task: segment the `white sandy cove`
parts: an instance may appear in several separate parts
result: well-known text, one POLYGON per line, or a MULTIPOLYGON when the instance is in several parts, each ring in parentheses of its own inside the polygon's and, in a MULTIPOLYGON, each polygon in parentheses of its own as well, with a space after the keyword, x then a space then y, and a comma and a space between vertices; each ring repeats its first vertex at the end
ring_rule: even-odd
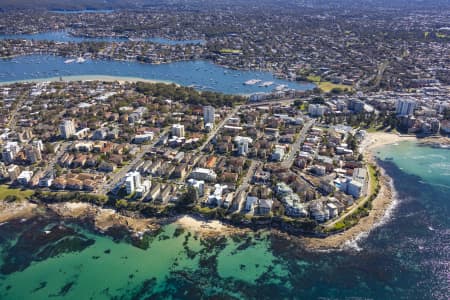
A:
POLYGON ((234 231, 232 227, 226 225, 217 220, 199 220, 187 215, 186 215, 177 219, 175 223, 186 229, 196 232, 203 233, 216 233, 221 234, 230 233, 234 231))
POLYGON ((365 138, 361 144, 361 147, 362 151, 369 150, 369 151, 381 146, 392 144, 403 141, 415 141, 417 140, 415 136, 410 136, 400 135, 392 133, 380 132, 376 132, 374 133, 369 133, 366 138, 365 138))

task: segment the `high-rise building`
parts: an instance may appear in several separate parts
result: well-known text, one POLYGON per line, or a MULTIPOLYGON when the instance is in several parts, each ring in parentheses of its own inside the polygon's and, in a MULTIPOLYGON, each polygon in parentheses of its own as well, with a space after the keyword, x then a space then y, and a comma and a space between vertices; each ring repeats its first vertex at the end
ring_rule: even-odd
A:
POLYGON ((3 160, 6 164, 9 164, 13 162, 16 156, 21 149, 21 148, 17 142, 13 142, 9 141, 10 142, 7 142, 2 152, 3 160))
POLYGON ((41 151, 39 148, 33 146, 29 146, 25 148, 25 152, 27 160, 32 164, 37 162, 38 161, 42 160, 42 156, 41 151))
POLYGON ((142 186, 141 177, 140 173, 138 172, 130 172, 126 174, 125 183, 126 190, 128 195, 132 194, 138 189, 142 186))
POLYGON ((308 109, 308 114, 309 112, 310 116, 315 117, 324 115, 326 111, 326 106, 318 104, 309 104, 308 109))
POLYGON ((406 99, 407 100, 402 99, 398 99, 396 103, 396 114, 402 116, 413 115, 416 106, 416 102, 414 100, 406 99))
POLYGON ((249 149, 249 146, 248 141, 244 140, 238 143, 238 154, 242 156, 244 156, 248 153, 249 149))
POLYGON ((208 124, 209 123, 214 124, 215 120, 215 108, 211 106, 204 106, 203 108, 203 112, 204 124, 208 124))
POLYGON ((73 121, 71 120, 64 120, 60 126, 60 131, 61 135, 64 139, 68 139, 73 136, 76 132, 75 125, 73 121))
POLYGON ((171 132, 173 136, 180 137, 184 137, 185 135, 185 130, 184 125, 178 124, 174 124, 173 123, 171 132))

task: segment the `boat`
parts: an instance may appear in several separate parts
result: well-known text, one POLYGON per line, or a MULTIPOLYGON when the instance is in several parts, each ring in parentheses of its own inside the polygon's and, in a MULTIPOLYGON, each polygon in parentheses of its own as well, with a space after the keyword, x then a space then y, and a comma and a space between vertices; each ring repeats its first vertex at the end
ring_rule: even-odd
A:
POLYGON ((258 86, 263 87, 268 87, 272 85, 273 85, 274 82, 270 81, 267 81, 262 83, 258 86))
POLYGON ((288 85, 281 84, 275 87, 275 91, 283 91, 287 86, 288 85))
POLYGON ((248 81, 244 82, 244 85, 253 85, 258 83, 262 81, 258 79, 252 79, 250 80, 246 80, 248 81))
POLYGON ((86 60, 84 58, 80 57, 79 56, 76 60, 77 63, 84 63, 86 60))
POLYGON ((65 64, 69 64, 75 62, 75 59, 69 59, 64 61, 65 64))
POLYGON ((145 40, 142 38, 137 38, 129 37, 128 40, 134 42, 141 42, 145 40))

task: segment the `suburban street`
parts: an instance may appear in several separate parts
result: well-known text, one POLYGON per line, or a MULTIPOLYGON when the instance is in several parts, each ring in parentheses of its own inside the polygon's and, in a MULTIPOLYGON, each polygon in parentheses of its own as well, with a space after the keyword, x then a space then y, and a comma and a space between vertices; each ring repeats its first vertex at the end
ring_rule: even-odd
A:
POLYGON ((295 159, 295 156, 301 145, 304 141, 306 137, 306 135, 310 128, 314 125, 315 121, 316 120, 309 120, 304 126, 300 132, 298 137, 294 144, 293 143, 291 151, 288 153, 288 157, 282 162, 282 166, 287 168, 291 168, 295 159))
POLYGON ((112 179, 106 184, 101 187, 98 192, 100 194, 106 194, 117 185, 124 176, 133 169, 134 166, 142 159, 144 155, 154 147, 159 141, 159 137, 163 136, 168 133, 169 129, 165 129, 158 137, 155 137, 154 141, 150 144, 144 145, 140 148, 142 149, 130 163, 123 167, 116 173, 112 173, 112 179))

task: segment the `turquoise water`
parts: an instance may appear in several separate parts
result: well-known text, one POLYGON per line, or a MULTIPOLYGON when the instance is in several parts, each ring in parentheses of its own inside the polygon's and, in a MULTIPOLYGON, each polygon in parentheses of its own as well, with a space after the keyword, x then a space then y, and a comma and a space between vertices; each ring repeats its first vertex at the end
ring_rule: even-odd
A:
MULTIPOLYGON (((22 34, 0 35, 0 39, 14 39, 27 40, 44 41, 67 42, 72 42, 76 43, 83 42, 125 42, 130 40, 125 37, 82 37, 74 36, 70 35, 67 31, 52 31, 50 32, 39 33, 31 34, 22 34)), ((206 41, 200 40, 172 40, 159 37, 155 37, 153 38, 145 38, 141 40, 160 44, 175 45, 202 44, 206 41)))
POLYGON ((231 70, 219 66, 207 61, 187 61, 156 65, 131 62, 104 60, 88 60, 84 63, 63 63, 66 59, 62 57, 46 55, 33 55, 29 56, 22 56, 11 59, 0 59, 0 82, 6 82, 65 76, 99 75, 129 77, 136 77, 146 79, 168 81, 187 86, 192 86, 200 90, 208 90, 232 94, 248 94, 258 92, 271 92, 271 87, 261 87, 257 85, 243 85, 245 81, 252 79, 259 79, 263 81, 274 81, 273 86, 283 84, 292 89, 301 90, 313 89, 315 85, 308 83, 300 83, 278 79, 268 72, 231 70))
POLYGON ((175 225, 168 225, 150 241, 148 249, 140 249, 127 242, 96 234, 73 223, 62 224, 55 218, 29 220, 25 222, 12 222, 0 226, 0 247, 2 255, 0 271, 0 299, 47 299, 53 296, 59 299, 199 299, 203 298, 232 299, 448 299, 450 268, 450 197, 450 179, 445 175, 449 170, 444 164, 450 162, 450 150, 420 147, 413 143, 402 143, 396 146, 383 147, 379 152, 380 163, 393 178, 397 193, 398 203, 388 219, 364 238, 340 251, 315 252, 306 250, 295 238, 289 240, 268 231, 224 238, 219 236, 207 238, 180 229, 175 225), (68 227, 57 236, 45 235, 44 230, 57 231, 56 224, 68 227))

